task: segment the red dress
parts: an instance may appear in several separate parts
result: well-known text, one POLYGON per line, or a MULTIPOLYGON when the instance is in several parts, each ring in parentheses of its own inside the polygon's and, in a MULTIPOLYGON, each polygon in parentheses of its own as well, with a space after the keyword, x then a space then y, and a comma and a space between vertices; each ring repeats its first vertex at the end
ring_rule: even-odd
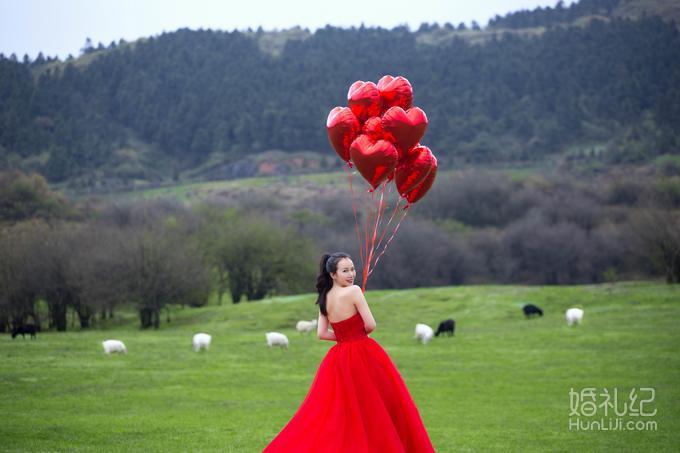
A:
POLYGON ((329 351, 321 363, 307 396, 291 420, 263 451, 268 453, 277 452, 315 453, 348 452, 352 453, 435 452, 418 411, 400 374, 383 348, 365 333, 363 320, 357 312, 350 318, 331 324, 338 342, 329 351))

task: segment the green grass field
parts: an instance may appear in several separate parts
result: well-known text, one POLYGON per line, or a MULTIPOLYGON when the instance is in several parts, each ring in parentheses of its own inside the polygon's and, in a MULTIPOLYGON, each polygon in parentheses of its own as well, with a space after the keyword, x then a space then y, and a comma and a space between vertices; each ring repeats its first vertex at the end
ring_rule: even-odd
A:
MULTIPOLYGON (((372 336, 389 352, 410 388, 437 452, 471 451, 677 451, 680 447, 680 288, 654 283, 624 283, 615 285, 550 287, 500 286, 452 287, 366 293, 379 327, 372 336), (653 387, 656 431, 569 431, 568 424, 570 408, 569 390, 587 387, 628 390, 632 388, 653 387), (449 316, 458 321, 455 338, 436 338, 426 347, 413 340, 414 323, 425 322, 433 326, 449 316), (566 308, 578 304, 586 310, 583 325, 568 328, 562 316, 566 308), (520 307, 530 301, 545 309, 545 317, 525 321, 520 307)), ((294 332, 295 321, 315 317, 314 295, 271 298, 263 302, 174 310, 171 322, 154 331, 139 331, 133 311, 122 312, 109 324, 95 330, 40 334, 36 341, 0 337, 0 407, 0 451, 260 451, 290 418, 306 394, 319 362, 332 344, 294 332), (263 332, 276 329, 288 335, 291 343, 289 350, 267 349, 263 332), (190 349, 191 334, 203 330, 214 335, 211 351, 195 353, 190 349), (130 353, 126 356, 105 356, 100 341, 110 338, 123 339, 130 353)))

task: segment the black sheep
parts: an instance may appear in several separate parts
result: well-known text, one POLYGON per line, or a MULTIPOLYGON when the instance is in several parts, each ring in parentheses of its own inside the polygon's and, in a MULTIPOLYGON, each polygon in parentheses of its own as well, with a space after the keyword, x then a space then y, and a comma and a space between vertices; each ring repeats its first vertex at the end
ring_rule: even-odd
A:
POLYGON ((19 326, 15 327, 12 331, 12 338, 14 339, 17 335, 21 334, 23 339, 24 337, 25 339, 25 334, 30 334, 31 338, 35 339, 36 337, 36 329, 35 325, 31 324, 26 324, 28 325, 19 326))
POLYGON ((536 315, 543 316, 543 311, 538 307, 532 304, 527 304, 523 306, 523 310, 524 314, 527 318, 531 317, 532 315, 536 315))
POLYGON ((441 333, 447 332, 449 336, 450 336, 454 335, 455 329, 455 322, 452 318, 447 320, 443 321, 440 323, 436 333, 435 332, 435 336, 439 336, 440 332, 441 333))

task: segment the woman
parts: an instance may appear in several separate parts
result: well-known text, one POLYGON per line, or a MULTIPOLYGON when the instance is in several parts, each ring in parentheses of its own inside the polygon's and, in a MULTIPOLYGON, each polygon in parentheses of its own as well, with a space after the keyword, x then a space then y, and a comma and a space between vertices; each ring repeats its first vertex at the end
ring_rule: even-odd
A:
POLYGON ((322 361, 306 398, 291 420, 265 449, 264 452, 348 452, 352 453, 371 452, 430 452, 434 451, 417 409, 403 380, 389 357, 379 344, 366 335, 376 329, 376 323, 360 288, 354 285, 356 271, 349 255, 342 253, 322 256, 317 282, 319 313, 317 334, 320 339, 337 341, 322 361), (328 331, 329 323, 334 330, 328 331))

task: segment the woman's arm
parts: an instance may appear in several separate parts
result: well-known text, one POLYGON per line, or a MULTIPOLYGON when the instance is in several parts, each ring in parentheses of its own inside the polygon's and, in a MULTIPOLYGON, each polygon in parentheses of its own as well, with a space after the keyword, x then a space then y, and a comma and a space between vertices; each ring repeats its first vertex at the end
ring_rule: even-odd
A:
POLYGON ((336 336, 334 332, 328 330, 329 323, 327 317, 320 312, 319 311, 319 316, 317 326, 317 335, 319 339, 324 340, 336 341, 336 336))
POLYGON ((366 333, 370 333, 375 330, 376 326, 376 322, 373 316, 366 300, 364 296, 363 292, 359 286, 353 284, 351 295, 355 305, 363 320, 366 333))

